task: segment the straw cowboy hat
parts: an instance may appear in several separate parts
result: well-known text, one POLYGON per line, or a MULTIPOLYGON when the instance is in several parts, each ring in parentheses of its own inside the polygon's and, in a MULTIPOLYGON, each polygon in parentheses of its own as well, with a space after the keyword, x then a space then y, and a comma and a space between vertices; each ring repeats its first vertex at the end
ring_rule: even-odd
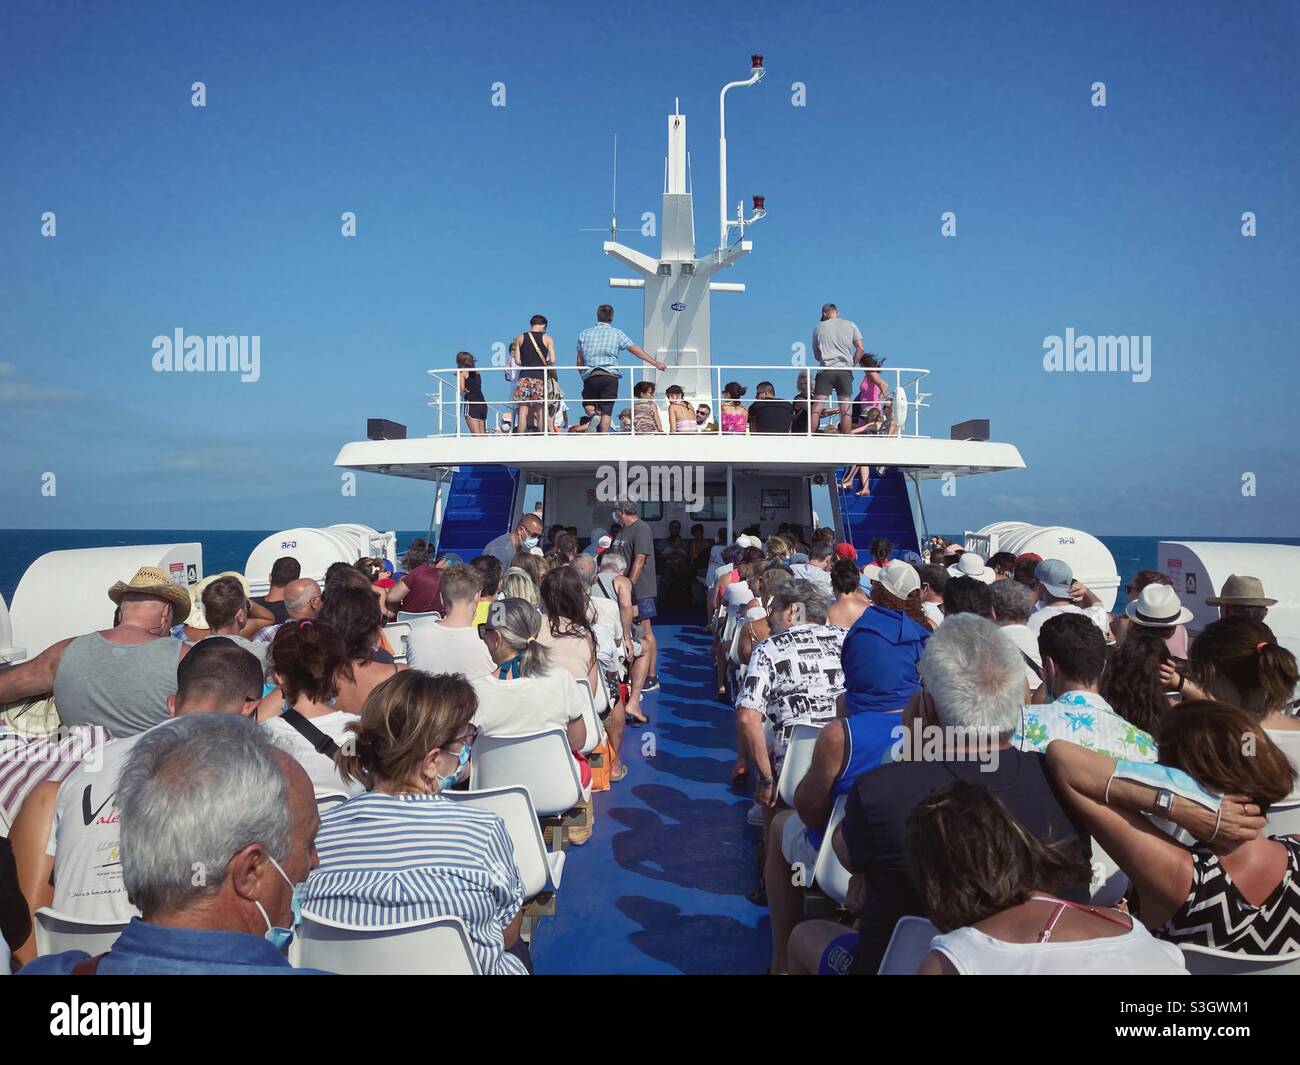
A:
POLYGON ((131 593, 161 598, 173 606, 173 623, 179 624, 185 621, 191 610, 191 601, 187 591, 171 580, 167 573, 158 568, 145 566, 140 568, 129 582, 118 581, 108 591, 108 598, 120 606, 124 597, 131 593))
POLYGON ((965 552, 960 556, 955 564, 947 567, 948 575, 955 578, 964 577, 970 577, 987 584, 992 584, 996 579, 993 573, 986 566, 983 559, 977 554, 973 552, 965 552))
POLYGON ((1185 624, 1193 618, 1193 613, 1182 605, 1176 592, 1170 586, 1154 583, 1145 587, 1136 601, 1127 605, 1126 614, 1135 625, 1146 627, 1161 627, 1185 624))
POLYGON ((1234 574, 1229 576, 1224 582, 1219 595, 1207 597, 1205 603, 1212 606, 1223 605, 1257 606, 1266 607, 1274 605, 1278 600, 1265 596, 1263 585, 1259 578, 1251 576, 1239 576, 1234 574))

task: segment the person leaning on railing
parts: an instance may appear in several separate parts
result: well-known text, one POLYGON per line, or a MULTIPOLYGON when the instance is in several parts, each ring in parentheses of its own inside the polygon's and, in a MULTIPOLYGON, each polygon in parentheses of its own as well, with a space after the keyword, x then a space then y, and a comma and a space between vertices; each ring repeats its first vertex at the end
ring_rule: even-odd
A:
POLYGON ((614 403, 618 397, 620 374, 618 367, 619 353, 625 350, 661 371, 667 370, 667 364, 653 357, 612 324, 615 310, 607 303, 597 307, 597 323, 579 333, 577 344, 576 364, 581 369, 584 382, 582 398, 595 406, 599 414, 598 433, 608 433, 610 429, 614 403))

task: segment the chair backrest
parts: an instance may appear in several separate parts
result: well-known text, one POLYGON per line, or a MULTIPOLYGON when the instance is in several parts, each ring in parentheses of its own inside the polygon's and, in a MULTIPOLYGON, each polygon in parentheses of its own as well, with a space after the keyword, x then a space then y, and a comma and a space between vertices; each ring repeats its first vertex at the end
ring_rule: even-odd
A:
POLYGON ((436 611, 420 612, 408 612, 399 610, 397 617, 397 623, 410 623, 413 627, 420 623, 441 620, 443 616, 441 612, 436 611))
POLYGON ((413 625, 408 621, 400 620, 383 626, 383 632, 393 650, 394 661, 405 664, 409 655, 409 638, 413 625))
POLYGON ((513 736, 479 736, 475 743, 471 763, 471 789, 478 790, 519 785, 527 789, 535 810, 539 817, 557 816, 573 808, 583 797, 577 765, 569 748, 565 730, 557 727, 543 732, 513 736))
POLYGON ((304 911, 289 951, 289 960, 295 967, 317 969, 342 975, 479 975, 481 971, 464 922, 457 916, 442 916, 404 924, 363 928, 344 925, 304 911))
POLYGON ((832 842, 834 831, 843 820, 847 801, 847 794, 836 798, 825 832, 814 870, 813 882, 827 895, 842 906, 847 895, 850 873, 839 860, 833 849, 832 842))
POLYGON ((1094 837, 1092 841, 1092 876, 1090 886, 1091 903, 1100 906, 1114 906, 1127 893, 1129 886, 1129 878, 1101 847, 1094 837))
POLYGON ((1268 811, 1265 833, 1269 835, 1300 835, 1300 803, 1287 803, 1272 806, 1268 811))
POLYGON ((915 975, 921 962, 929 951, 932 939, 940 933, 928 919, 917 916, 903 916, 896 924, 876 975, 915 975))
POLYGON ((538 822, 538 817, 526 788, 521 785, 472 791, 445 790, 442 795, 451 801, 489 810, 502 818, 512 843, 515 861, 523 883, 525 899, 533 898, 543 892, 556 890, 552 868, 538 822))
POLYGON ((785 756, 778 785, 778 796, 788 807, 794 807, 794 797, 797 787, 811 765, 813 749, 824 723, 801 723, 794 725, 789 737, 785 756))
POLYGON ((319 813, 338 805, 352 797, 351 793, 342 790, 324 789, 315 789, 315 799, 319 813))
POLYGON ((35 914, 35 936, 37 955, 41 956, 73 950, 84 951, 93 957, 108 951, 127 925, 119 922, 97 922, 80 919, 61 914, 47 907, 40 907, 35 914))
POLYGON ((1300 951, 1274 956, 1249 955, 1190 944, 1178 944, 1184 956, 1188 972, 1194 975, 1293 975, 1300 974, 1300 951))
POLYGON ((581 693, 584 707, 583 720, 586 730, 586 736, 579 752, 587 756, 599 746, 603 738, 603 729, 596 708, 595 695, 586 679, 574 681, 581 693))

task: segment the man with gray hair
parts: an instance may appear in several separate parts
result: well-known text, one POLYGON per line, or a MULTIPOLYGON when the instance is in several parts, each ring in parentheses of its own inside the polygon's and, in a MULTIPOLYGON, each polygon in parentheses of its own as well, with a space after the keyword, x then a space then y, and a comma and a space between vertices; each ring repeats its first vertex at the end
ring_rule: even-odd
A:
POLYGON ((791 732, 796 724, 821 722, 836 717, 836 701, 844 689, 840 656, 846 630, 826 623, 827 602, 819 589, 806 580, 793 579, 775 590, 768 611, 771 635, 754 648, 737 703, 737 724, 741 737, 741 757, 748 756, 756 772, 755 802, 763 809, 765 830, 769 826, 776 800, 776 786, 791 732))
POLYGON ((1027 586, 1013 580, 998 580, 989 587, 992 601, 993 619, 1021 653, 1025 663, 1025 679, 1031 693, 1042 684, 1042 662, 1036 634, 1029 628, 1027 623, 1034 606, 1034 596, 1027 586))
POLYGON ((38 958, 22 971, 35 974, 265 974, 295 972, 282 954, 297 921, 296 889, 317 864, 313 840, 320 821, 307 773, 288 755, 278 750, 255 722, 235 714, 194 714, 167 721, 139 739, 122 768, 118 785, 123 880, 130 901, 141 910, 108 952, 93 958, 78 950, 38 958))
MULTIPOLYGON (((322 608, 322 591, 319 584, 311 578, 299 578, 289 583, 285 588, 283 601, 289 621, 314 619, 322 608)), ((276 624, 262 628, 253 638, 254 643, 271 643, 282 624, 276 624)))
POLYGON ((845 905, 861 914, 860 934, 848 942, 843 925, 826 921, 804 922, 790 935, 789 952, 791 971, 817 973, 823 964, 864 974, 875 973, 895 924, 902 915, 924 913, 923 903, 909 876, 907 862, 907 822, 917 803, 956 778, 986 787, 1038 839, 1070 847, 1079 859, 1081 877, 1060 894, 1067 899, 1087 903, 1090 839, 1086 831, 1073 823, 1061 804, 1042 755, 1015 749, 1009 742, 1023 711, 1023 660, 1013 644, 994 623, 972 614, 949 616, 928 641, 920 665, 923 686, 904 715, 911 728, 901 725, 889 762, 858 777, 848 795, 845 818, 831 839, 837 856, 853 875, 845 905), (985 738, 972 746, 971 736, 985 738))

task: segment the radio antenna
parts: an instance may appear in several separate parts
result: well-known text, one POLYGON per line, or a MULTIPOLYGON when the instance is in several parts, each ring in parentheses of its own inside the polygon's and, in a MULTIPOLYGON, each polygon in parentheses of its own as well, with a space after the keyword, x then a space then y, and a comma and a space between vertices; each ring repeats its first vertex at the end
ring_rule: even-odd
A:
MULTIPOLYGON (((617 240, 618 231, 617 220, 617 173, 618 140, 616 132, 614 138, 613 163, 613 187, 611 213, 611 219, 608 231, 612 240, 617 240)), ((601 232, 604 230, 591 228, 581 228, 579 232, 601 232)))

